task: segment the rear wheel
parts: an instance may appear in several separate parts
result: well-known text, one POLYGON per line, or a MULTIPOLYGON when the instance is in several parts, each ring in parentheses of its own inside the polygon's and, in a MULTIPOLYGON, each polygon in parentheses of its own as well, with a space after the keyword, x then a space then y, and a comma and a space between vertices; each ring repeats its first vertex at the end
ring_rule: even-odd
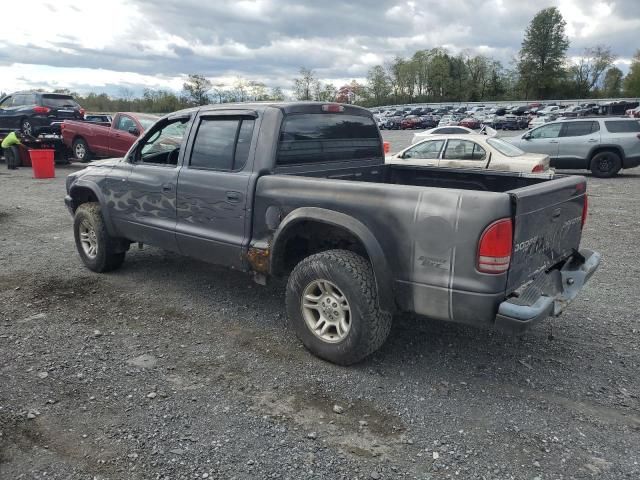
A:
POLYGON ((88 162, 91 158, 91 154, 89 150, 88 146, 86 142, 83 138, 79 138, 74 141, 72 147, 74 157, 77 161, 82 162, 88 162))
POLYGON ((381 347, 389 334, 392 318, 390 314, 379 310, 375 281, 371 265, 362 257, 350 251, 342 250, 330 250, 307 257, 296 266, 291 274, 287 285, 286 302, 289 323, 306 348, 319 357, 339 365, 348 365, 358 362, 381 347))
POLYGON ((92 202, 81 204, 75 212, 74 223, 74 236, 77 250, 84 264, 91 270, 99 273, 114 270, 121 266, 125 258, 126 252, 118 250, 119 240, 110 236, 106 229, 99 204, 92 202))
POLYGON ((611 151, 603 151, 593 156, 590 165, 590 170, 595 177, 602 178, 609 178, 616 175, 622 167, 622 162, 619 155, 611 151))

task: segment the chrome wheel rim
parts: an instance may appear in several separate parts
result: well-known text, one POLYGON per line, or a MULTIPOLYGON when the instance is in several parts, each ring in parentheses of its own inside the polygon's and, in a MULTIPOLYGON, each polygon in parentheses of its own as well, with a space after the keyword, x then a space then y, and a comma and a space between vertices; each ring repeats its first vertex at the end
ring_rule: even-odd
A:
POLYGON ((89 222, 85 220, 80 224, 79 231, 80 241, 83 251, 87 257, 93 259, 97 256, 98 248, 97 236, 95 232, 94 228, 89 222))
POLYGON ((24 121, 22 125, 22 130, 24 134, 31 135, 32 131, 32 127, 29 121, 24 121))
POLYGON ((348 336, 351 326, 351 312, 347 298, 335 284, 327 280, 317 279, 308 284, 304 290, 302 297, 302 311, 305 322, 310 331, 318 338, 327 343, 338 343, 342 341, 348 336))
POLYGON ((83 143, 77 143, 75 146, 75 155, 77 159, 84 159, 86 152, 86 151, 85 147, 83 143))

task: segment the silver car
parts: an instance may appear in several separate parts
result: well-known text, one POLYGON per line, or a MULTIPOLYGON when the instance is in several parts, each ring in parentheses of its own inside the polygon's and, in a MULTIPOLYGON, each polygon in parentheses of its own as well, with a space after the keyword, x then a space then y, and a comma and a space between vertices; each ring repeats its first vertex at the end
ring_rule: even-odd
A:
POLYGON ((637 167, 640 163, 640 122, 636 119, 630 119, 619 117, 610 117, 606 118, 589 118, 553 121, 533 129, 519 136, 504 139, 527 152, 547 154, 551 160, 551 166, 560 169, 590 169, 595 177, 611 177, 617 174, 620 169, 637 167))

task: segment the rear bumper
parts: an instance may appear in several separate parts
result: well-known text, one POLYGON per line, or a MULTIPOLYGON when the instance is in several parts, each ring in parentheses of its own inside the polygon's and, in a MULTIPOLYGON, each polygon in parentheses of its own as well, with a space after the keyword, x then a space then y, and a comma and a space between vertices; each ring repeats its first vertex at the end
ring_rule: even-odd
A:
POLYGON ((549 316, 559 316, 567 305, 574 299, 599 266, 601 257, 599 253, 584 249, 569 259, 561 269, 552 271, 546 274, 544 278, 545 282, 529 286, 521 296, 503 301, 499 306, 495 322, 495 328, 509 333, 518 334, 522 333, 535 324, 549 316), (522 302, 522 298, 531 297, 531 293, 538 294, 532 301, 522 302))

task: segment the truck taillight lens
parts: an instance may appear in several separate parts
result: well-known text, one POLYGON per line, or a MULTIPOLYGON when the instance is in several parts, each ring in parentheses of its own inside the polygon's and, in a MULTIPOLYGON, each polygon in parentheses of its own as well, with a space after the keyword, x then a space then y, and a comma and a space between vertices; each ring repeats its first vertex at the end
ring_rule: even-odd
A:
POLYGON ((535 168, 532 169, 532 173, 541 173, 545 171, 544 166, 543 164, 539 164, 533 167, 535 168))
POLYGON ((384 153, 387 154, 390 152, 390 142, 386 141, 384 141, 383 144, 384 153))
POLYGON ((33 112, 37 114, 46 114, 50 112, 51 110, 50 108, 42 106, 37 106, 33 108, 33 112))
POLYGON ((584 197, 583 204, 583 208, 581 224, 582 228, 583 228, 586 222, 588 213, 588 197, 586 193, 585 193, 583 199, 584 197))
POLYGON ((79 114, 80 114, 83 119, 85 115, 85 109, 81 108, 79 110, 79 114))
POLYGON ((477 267, 480 272, 492 274, 500 274, 506 272, 509 268, 511 258, 513 238, 513 226, 511 218, 505 218, 496 221, 491 224, 485 229, 480 238, 478 249, 477 267))

